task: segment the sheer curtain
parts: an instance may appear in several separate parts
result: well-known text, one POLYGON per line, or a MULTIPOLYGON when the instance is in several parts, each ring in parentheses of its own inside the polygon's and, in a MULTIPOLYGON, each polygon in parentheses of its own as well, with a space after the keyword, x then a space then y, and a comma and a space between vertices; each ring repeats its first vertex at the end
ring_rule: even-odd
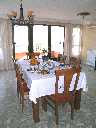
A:
POLYGON ((69 60, 69 56, 71 56, 72 50, 72 31, 73 25, 71 24, 65 24, 65 37, 64 50, 64 54, 67 55, 68 60, 69 60))
POLYGON ((13 50, 12 52, 12 26, 9 20, 1 19, 0 20, 0 70, 6 70, 13 69, 12 54, 13 50))

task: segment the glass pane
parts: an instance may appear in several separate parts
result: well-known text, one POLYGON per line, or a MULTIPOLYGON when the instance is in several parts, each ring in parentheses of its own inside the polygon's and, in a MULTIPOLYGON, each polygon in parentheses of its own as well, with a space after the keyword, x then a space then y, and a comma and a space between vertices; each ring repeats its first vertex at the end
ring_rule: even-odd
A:
POLYGON ((56 26, 51 26, 51 51, 58 53, 63 54, 63 50, 64 40, 64 27, 56 26))
POLYGON ((23 26, 15 25, 14 28, 14 42, 16 43, 15 46, 16 59, 19 59, 25 56, 26 54, 27 51, 28 53, 28 27, 27 26, 23 26))
POLYGON ((28 50, 28 27, 27 26, 23 26, 15 25, 14 28, 14 42, 16 43, 15 46, 16 53, 25 52, 29 51, 28 50))
POLYGON ((43 50, 44 49, 48 51, 48 26, 38 25, 34 25, 33 28, 33 49, 34 51, 38 51, 38 52, 43 50))
POLYGON ((0 61, 3 60, 4 56, 3 58, 3 52, 1 47, 0 50, 0 61))

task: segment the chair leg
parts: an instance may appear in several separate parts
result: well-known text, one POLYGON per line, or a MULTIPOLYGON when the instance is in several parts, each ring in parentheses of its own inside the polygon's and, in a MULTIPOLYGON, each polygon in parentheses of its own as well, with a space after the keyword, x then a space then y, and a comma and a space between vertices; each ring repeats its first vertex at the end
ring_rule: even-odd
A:
POLYGON ((19 91, 20 97, 20 104, 22 104, 22 92, 21 87, 19 91))
POLYGON ((58 124, 58 106, 59 105, 55 104, 55 111, 56 121, 57 126, 58 124))
POLYGON ((81 92, 77 91, 75 94, 74 107, 75 110, 80 110, 80 106, 81 98, 81 92))
POLYGON ((20 105, 22 102, 22 97, 20 93, 20 105))
POLYGON ((71 118, 73 121, 74 115, 74 102, 72 102, 70 103, 71 107, 71 118))
POLYGON ((22 113, 24 109, 24 95, 22 95, 22 113))
POLYGON ((47 112, 47 102, 46 97, 43 97, 42 100, 42 107, 45 112, 47 112))
POLYGON ((17 95, 19 99, 19 93, 20 91, 18 85, 17 86, 17 95))

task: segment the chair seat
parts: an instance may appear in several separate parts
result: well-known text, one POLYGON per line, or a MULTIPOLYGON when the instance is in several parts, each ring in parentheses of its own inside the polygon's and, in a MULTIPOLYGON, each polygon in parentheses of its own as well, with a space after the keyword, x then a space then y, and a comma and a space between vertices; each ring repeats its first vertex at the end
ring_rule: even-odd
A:
POLYGON ((66 94, 62 93, 64 94, 56 94, 58 95, 54 94, 48 97, 50 99, 54 102, 56 103, 60 103, 59 104, 63 102, 69 102, 74 100, 74 95, 71 93, 66 94))

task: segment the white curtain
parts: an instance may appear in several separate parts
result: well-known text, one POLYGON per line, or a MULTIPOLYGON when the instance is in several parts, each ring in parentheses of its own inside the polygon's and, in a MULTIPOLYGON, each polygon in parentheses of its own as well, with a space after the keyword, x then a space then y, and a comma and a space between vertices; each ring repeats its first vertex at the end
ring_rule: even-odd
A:
POLYGON ((13 69, 12 52, 13 54, 12 49, 12 26, 9 20, 1 19, 0 20, 0 70, 8 70, 13 69))
POLYGON ((72 52, 72 33, 73 25, 71 24, 65 24, 65 37, 64 50, 64 54, 67 55, 68 60, 69 60, 69 56, 71 56, 72 52))

